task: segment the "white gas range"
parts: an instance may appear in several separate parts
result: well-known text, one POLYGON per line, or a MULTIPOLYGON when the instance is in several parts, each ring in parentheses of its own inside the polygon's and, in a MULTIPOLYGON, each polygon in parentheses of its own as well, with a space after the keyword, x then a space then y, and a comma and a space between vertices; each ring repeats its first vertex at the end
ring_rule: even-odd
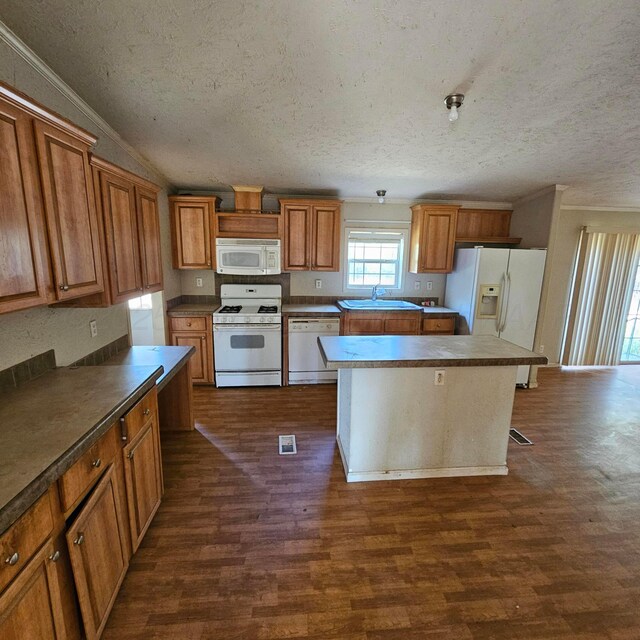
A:
POLYGON ((236 386, 280 386, 282 378, 281 371, 282 354, 281 345, 281 312, 282 292, 281 285, 221 285, 221 306, 213 315, 214 355, 217 387, 236 386))

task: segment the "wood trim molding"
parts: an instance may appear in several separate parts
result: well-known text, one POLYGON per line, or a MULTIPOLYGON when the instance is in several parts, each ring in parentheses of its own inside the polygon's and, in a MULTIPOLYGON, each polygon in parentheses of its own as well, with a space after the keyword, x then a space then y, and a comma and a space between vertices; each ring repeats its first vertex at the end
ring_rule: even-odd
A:
MULTIPOLYGON (((125 140, 59 76, 29 47, 0 20, 0 41, 5 43, 45 79, 84 115, 88 118, 108 137, 136 161, 159 179, 164 188, 171 184, 162 173, 147 159, 125 140)), ((73 129, 85 131, 73 124, 73 129)), ((66 128, 70 122, 63 118, 66 128)), ((51 114, 50 110, 46 109, 47 114, 51 114)))
POLYGON ((160 191, 163 188, 158 185, 141 177, 140 176, 102 158, 93 154, 90 154, 90 164, 102 171, 102 170, 121 176, 137 185, 145 188, 156 193, 160 191))

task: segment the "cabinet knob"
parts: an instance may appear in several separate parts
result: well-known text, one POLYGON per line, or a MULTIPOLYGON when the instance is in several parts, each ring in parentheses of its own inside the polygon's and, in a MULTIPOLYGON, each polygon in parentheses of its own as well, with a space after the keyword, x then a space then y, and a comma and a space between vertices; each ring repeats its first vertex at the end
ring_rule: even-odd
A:
POLYGON ((203 340, 204 341, 206 336, 202 335, 204 336, 201 336, 201 340, 203 340))
POLYGON ((208 261, 207 264, 207 266, 211 266, 211 261, 208 261))
POLYGON ((91 462, 91 466, 95 468, 99 468, 101 465, 101 460, 99 457, 91 462))
POLYGON ((192 324, 189 320, 186 324, 188 325, 186 326, 190 326, 188 327, 192 326, 192 324))
POLYGON ((131 451, 127 454, 127 458, 130 460, 134 457, 134 453, 135 452, 131 451))
POLYGON ((60 559, 60 551, 56 550, 55 550, 53 554, 49 556, 49 560, 50 560, 55 563, 56 562, 60 559))
POLYGON ((69 290, 69 286, 65 284, 62 284, 59 286, 60 290, 64 291, 68 291, 69 290))
POLYGON ((151 409, 147 408, 145 410, 144 408, 143 414, 146 416, 150 415, 150 410, 151 409))
POLYGON ((18 552, 15 552, 9 556, 5 559, 5 564, 12 566, 16 565, 18 562, 20 557, 18 552))
POLYGON ((84 540, 84 536, 81 532, 75 540, 74 539, 74 544, 78 545, 79 546, 83 544, 84 540))
POLYGON ((143 287, 141 287, 140 286, 139 291, 143 291, 143 287))
POLYGON ((151 288, 151 285, 146 285, 146 288, 149 289, 151 288))

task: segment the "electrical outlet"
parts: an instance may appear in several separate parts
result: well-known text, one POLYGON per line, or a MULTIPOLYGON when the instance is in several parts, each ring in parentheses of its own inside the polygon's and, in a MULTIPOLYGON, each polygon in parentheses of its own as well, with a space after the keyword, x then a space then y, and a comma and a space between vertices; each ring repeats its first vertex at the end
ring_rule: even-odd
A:
POLYGON ((540 354, 544 354, 544 345, 539 345, 539 346, 538 350, 540 354))
POLYGON ((98 335, 97 323, 96 320, 92 320, 89 324, 90 324, 90 334, 92 338, 96 338, 98 335))
POLYGON ((431 281, 427 281, 426 285, 426 289, 429 291, 431 291, 433 287, 433 282, 431 281))
POLYGON ((317 289, 321 289, 322 287, 322 280, 320 279, 316 279, 315 282, 315 288, 317 289))
POLYGON ((434 383, 437 386, 444 386, 445 384, 445 370, 435 370, 434 383))
POLYGON ((419 290, 421 287, 421 282, 419 281, 415 281, 414 284, 414 288, 415 290, 419 290))
POLYGON ((203 280, 200 276, 195 279, 196 283, 196 287, 200 287, 199 288, 203 287, 203 280))

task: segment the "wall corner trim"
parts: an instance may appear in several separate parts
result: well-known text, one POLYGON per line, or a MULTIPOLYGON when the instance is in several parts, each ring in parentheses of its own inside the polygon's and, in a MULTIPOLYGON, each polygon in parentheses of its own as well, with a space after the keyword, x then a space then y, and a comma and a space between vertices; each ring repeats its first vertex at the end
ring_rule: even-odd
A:
POLYGON ((569 187, 566 185, 552 184, 537 191, 526 195, 518 199, 514 202, 514 206, 520 205, 532 200, 543 196, 553 192, 563 192, 569 187))
POLYGON ((82 113, 109 138, 140 164, 153 174, 162 184, 166 188, 171 185, 167 178, 146 158, 131 145, 89 105, 23 41, 0 20, 0 41, 4 42, 12 49, 82 113))

